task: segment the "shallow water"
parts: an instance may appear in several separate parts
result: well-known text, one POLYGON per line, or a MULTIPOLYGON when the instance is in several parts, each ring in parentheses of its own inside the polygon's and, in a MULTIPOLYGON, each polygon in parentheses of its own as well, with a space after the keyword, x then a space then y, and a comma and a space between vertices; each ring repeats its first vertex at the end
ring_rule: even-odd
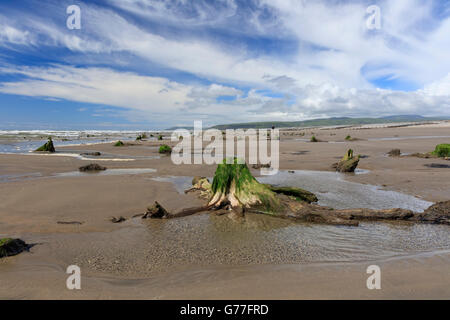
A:
MULTIPOLYGON (((227 215, 220 216, 204 213, 176 219, 163 220, 134 218, 124 222, 118 230, 110 232, 50 235, 46 237, 34 236, 30 241, 46 244, 51 252, 65 262, 99 272, 134 278, 149 276, 155 273, 195 266, 273 264, 296 264, 369 261, 450 250, 450 227, 442 225, 414 224, 402 222, 379 223, 363 222, 357 227, 301 223, 290 220, 250 213, 241 218, 233 218, 227 215)), ((345 181, 343 174, 330 172, 298 171, 291 173, 283 171, 274 176, 257 178, 262 182, 303 187, 316 193, 321 204, 342 208, 358 207, 379 208, 402 207, 421 210, 432 204, 404 194, 380 190, 376 187, 345 181)), ((192 177, 168 177, 151 178, 153 180, 173 183, 180 194, 191 185, 192 177)), ((143 169, 131 169, 141 174, 143 169)), ((91 175, 77 172, 73 175, 91 175)))
MULTIPOLYGON (((13 154, 27 153, 35 150, 47 142, 47 138, 43 140, 37 140, 15 141, 8 141, 0 140, 0 153, 15 153, 13 154)), ((55 148, 64 146, 85 145, 89 145, 101 143, 110 142, 117 140, 118 139, 106 138, 100 139, 76 139, 67 141, 57 140, 53 140, 55 148)))
MULTIPOLYGON (((47 142, 47 137, 52 136, 53 141, 55 148, 66 146, 75 146, 90 145, 102 143, 113 142, 118 140, 127 141, 135 141, 136 135, 141 132, 129 131, 41 131, 37 130, 31 131, 0 131, 0 153, 25 153, 33 151, 47 142)), ((147 140, 156 140, 156 138, 150 138, 147 140)))
POLYGON ((225 265, 287 264, 370 261, 446 250, 450 250, 450 235, 448 226, 418 224, 386 223, 361 223, 359 227, 353 227, 300 223, 264 215, 248 214, 243 218, 234 220, 227 216, 216 216, 212 214, 199 214, 183 218, 163 220, 153 219, 143 220, 136 218, 125 227, 113 232, 78 235, 57 235, 57 241, 51 242, 52 252, 58 252, 72 263, 102 272, 107 272, 124 276, 141 277, 154 273, 192 266, 225 265), (130 223, 139 225, 130 228, 130 223))
MULTIPOLYGON (((234 218, 205 213, 177 219, 159 220, 135 218, 127 222, 123 229, 109 233, 95 234, 95 253, 79 250, 76 254, 76 262, 82 265, 89 261, 89 266, 100 271, 105 270, 125 276, 142 276, 158 271, 164 271, 171 267, 180 268, 190 265, 238 265, 261 264, 284 264, 367 261, 414 255, 425 253, 450 250, 450 230, 448 226, 395 222, 383 223, 363 222, 357 227, 302 223, 264 215, 246 214, 244 218, 234 218), (128 248, 133 248, 131 254, 128 248)), ((342 208, 363 207, 382 209, 380 208, 403 207, 419 211, 428 207, 431 203, 400 193, 381 190, 374 186, 364 185, 343 180, 344 175, 330 172, 296 171, 295 173, 281 172, 275 176, 258 178, 261 182, 304 187, 318 194, 320 204, 342 208)), ((192 177, 168 177, 150 178, 157 181, 171 182, 180 194, 191 185, 192 177)), ((76 242, 83 248, 88 239, 80 239, 76 242)))
POLYGON ((88 172, 74 171, 59 173, 54 174, 53 176, 60 177, 73 177, 94 176, 102 176, 117 175, 121 175, 132 174, 130 175, 149 173, 153 173, 157 171, 156 169, 148 168, 125 168, 123 169, 110 169, 99 171, 88 172))
POLYGON ((391 141, 402 140, 421 139, 429 139, 446 138, 450 138, 450 135, 445 135, 441 136, 402 136, 392 137, 374 138, 370 138, 367 140, 372 141, 391 141))
POLYGON ((393 191, 383 190, 377 186, 357 183, 344 180, 345 175, 336 172, 296 170, 293 174, 282 170, 277 174, 272 176, 268 176, 257 178, 260 182, 283 186, 293 186, 303 188, 316 194, 319 200, 319 204, 332 207, 337 209, 356 208, 386 209, 393 208, 401 208, 421 212, 428 208, 432 203, 412 196, 393 191))
POLYGON ((37 178, 42 177, 42 174, 38 172, 33 172, 35 173, 16 174, 0 175, 0 183, 9 182, 19 181, 37 178))
POLYGON ((168 182, 172 183, 179 194, 184 194, 184 191, 188 189, 192 186, 192 181, 193 177, 179 176, 169 176, 167 177, 159 177, 151 178, 151 180, 162 182, 168 182))
POLYGON ((5 183, 9 182, 22 181, 43 178, 69 177, 101 176, 120 175, 133 175, 158 172, 156 169, 148 168, 125 168, 121 169, 109 169, 98 171, 86 172, 76 171, 72 171, 59 173, 55 173, 51 175, 47 176, 42 175, 40 172, 36 172, 20 174, 16 174, 0 175, 0 183, 5 183))
POLYGON ((114 153, 108 153, 102 152, 100 156, 95 156, 87 154, 82 154, 87 152, 91 152, 93 151, 79 150, 64 150, 64 152, 58 152, 51 154, 44 154, 46 155, 53 156, 57 155, 64 156, 71 156, 83 160, 109 161, 128 161, 143 160, 158 159, 161 157, 158 155, 145 156, 133 155, 126 155, 114 153))
MULTIPOLYGON (((346 175, 336 172, 297 170, 292 172, 286 171, 279 171, 277 175, 256 177, 258 181, 279 186, 291 186, 303 188, 316 194, 319 200, 319 205, 330 206, 337 209, 356 208, 385 209, 394 208, 402 208, 422 212, 429 207, 432 203, 412 196, 393 191, 383 190, 379 186, 361 184, 344 180, 346 175)), ((192 177, 169 177, 151 178, 155 180, 173 183, 178 192, 182 193, 191 186, 192 177)), ((361 170, 356 174, 364 174, 369 171, 361 170)), ((211 182, 213 178, 209 178, 211 182)))

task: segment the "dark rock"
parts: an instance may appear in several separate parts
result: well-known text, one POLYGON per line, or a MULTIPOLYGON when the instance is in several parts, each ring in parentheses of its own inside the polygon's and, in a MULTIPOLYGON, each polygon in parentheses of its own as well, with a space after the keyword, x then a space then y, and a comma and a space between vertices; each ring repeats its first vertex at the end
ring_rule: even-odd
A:
POLYGON ((309 152, 310 151, 296 151, 298 152, 293 152, 290 154, 295 155, 303 155, 309 152))
POLYGON ((57 224, 68 225, 82 225, 83 223, 84 222, 74 221, 57 221, 57 224))
POLYGON ((425 164, 424 166, 431 168, 450 168, 450 165, 444 164, 432 163, 430 164, 425 164))
POLYGON ((102 171, 107 169, 106 167, 100 166, 101 165, 95 163, 91 163, 91 164, 84 166, 80 167, 79 170, 79 171, 83 172, 94 171, 102 171))
POLYGON ((20 239, 4 238, 0 240, 0 258, 17 255, 18 254, 30 248, 30 246, 20 239))
POLYGON ((148 208, 146 213, 142 218, 142 219, 153 218, 168 218, 170 215, 170 213, 163 208, 156 200, 155 203, 152 207, 150 207, 148 208))
POLYGON ((101 156, 101 153, 99 152, 84 152, 86 153, 81 153, 81 155, 92 156, 101 156))

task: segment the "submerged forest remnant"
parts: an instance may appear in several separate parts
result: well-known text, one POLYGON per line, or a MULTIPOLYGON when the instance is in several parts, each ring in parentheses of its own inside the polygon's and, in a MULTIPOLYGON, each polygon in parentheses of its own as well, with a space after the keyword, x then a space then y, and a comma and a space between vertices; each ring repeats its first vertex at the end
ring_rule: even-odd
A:
POLYGON ((387 153, 390 157, 400 157, 401 155, 401 150, 399 149, 393 149, 387 153))
POLYGON ((431 158, 442 158, 448 160, 450 159, 450 144, 438 144, 440 145, 436 145, 435 150, 431 152, 423 153, 414 153, 407 156, 411 157, 415 157, 428 159, 431 158))
POLYGON ((55 148, 53 144, 52 138, 50 137, 48 137, 48 141, 43 145, 35 150, 37 152, 48 152, 52 153, 56 152, 55 148))
POLYGON ((332 167, 336 169, 336 171, 345 173, 346 172, 354 172, 359 162, 360 158, 359 154, 358 156, 354 156, 353 154, 353 150, 349 149, 346 154, 339 162, 332 165, 332 167))
POLYGON ((0 258, 17 255, 18 254, 30 248, 30 246, 20 239, 5 238, 1 238, 3 239, 0 239, 0 258))
POLYGON ((450 157, 450 144, 440 144, 436 146, 434 152, 433 150, 432 154, 438 157, 450 157))
POLYGON ((159 147, 159 153, 162 154, 171 154, 172 150, 173 149, 169 146, 165 144, 164 144, 159 147))
POLYGON ((136 137, 136 141, 140 140, 139 141, 146 139, 147 139, 147 134, 145 133, 143 133, 141 134, 136 137))
POLYGON ((299 188, 287 187, 278 187, 260 183, 251 175, 250 171, 245 163, 239 163, 235 158, 233 163, 228 165, 225 161, 217 167, 212 184, 206 177, 195 177, 192 182, 193 186, 184 192, 197 192, 199 197, 206 200, 205 206, 185 209, 176 213, 170 213, 157 202, 149 208, 143 218, 161 218, 166 219, 186 216, 200 212, 212 211, 221 214, 233 213, 240 216, 250 213, 264 214, 272 216, 306 222, 353 226, 358 226, 360 221, 393 221, 397 220, 441 224, 450 224, 450 201, 432 206, 423 213, 416 213, 410 210, 396 208, 380 210, 366 209, 353 209, 337 210, 317 204, 317 197, 310 192, 299 188))

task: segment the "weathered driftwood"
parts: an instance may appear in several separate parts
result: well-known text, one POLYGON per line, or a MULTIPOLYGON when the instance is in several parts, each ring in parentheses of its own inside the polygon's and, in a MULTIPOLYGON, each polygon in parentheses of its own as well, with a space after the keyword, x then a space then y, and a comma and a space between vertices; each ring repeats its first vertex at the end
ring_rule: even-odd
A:
POLYGON ((153 218, 167 219, 183 217, 195 214, 195 213, 207 211, 211 209, 211 206, 206 206, 187 208, 175 213, 171 213, 164 208, 156 201, 155 200, 155 204, 151 207, 148 208, 146 213, 142 216, 142 219, 153 218))

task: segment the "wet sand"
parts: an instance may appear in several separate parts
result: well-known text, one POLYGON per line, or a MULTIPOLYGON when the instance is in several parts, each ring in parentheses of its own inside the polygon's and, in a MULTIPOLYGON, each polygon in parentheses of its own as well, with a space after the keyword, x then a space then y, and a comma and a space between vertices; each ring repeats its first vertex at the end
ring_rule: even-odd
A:
MULTIPOLYGON (((71 175, 79 166, 98 161, 71 156, 0 154, 0 236, 19 237, 36 246, 21 255, 0 260, 0 298, 135 298, 154 299, 177 298, 284 298, 292 299, 311 298, 450 298, 449 249, 450 230, 445 226, 419 227, 395 224, 368 225, 357 231, 321 227, 308 235, 309 226, 250 217, 245 221, 220 220, 203 214, 171 221, 143 221, 132 216, 141 213, 156 200, 172 211, 204 204, 193 195, 181 194, 173 184, 157 177, 172 177, 213 176, 216 166, 198 165, 173 165, 169 157, 157 154, 158 141, 147 141, 124 147, 112 147, 112 143, 58 148, 60 153, 98 151, 111 157, 100 162, 110 169, 155 169, 155 172, 137 172, 112 175, 71 175), (75 263, 82 268, 82 290, 76 292, 65 289, 65 267, 75 263), (367 290, 365 283, 367 276, 365 269, 369 264, 378 264, 382 269, 382 290, 367 290), (120 224, 112 224, 109 218, 123 216, 130 220, 120 224), (392 237, 385 247, 377 237, 384 233, 392 237), (57 221, 79 221, 79 225, 58 224, 57 221), (332 247, 340 239, 345 239, 345 245, 332 247), (270 250, 270 240, 277 246, 270 250), (125 158, 133 161, 112 161, 125 158), (366 240, 362 234, 367 227, 366 240), (296 238, 295 233, 306 236, 296 238), (269 237, 265 243, 261 236, 269 237)), ((448 164, 449 160, 387 157, 386 152, 398 147, 403 153, 430 152, 436 144, 450 142, 450 126, 440 124, 410 127, 359 129, 311 129, 282 133, 280 145, 280 170, 299 170, 332 171, 330 165, 342 156, 349 147, 366 157, 361 159, 359 168, 369 170, 366 174, 345 175, 345 181, 378 186, 382 190, 396 191, 429 202, 449 200, 450 170, 445 168, 428 168, 423 164, 436 163, 448 164), (296 139, 309 139, 313 133, 318 139, 330 142, 312 143, 296 139), (347 134, 362 140, 345 142, 347 134)))

